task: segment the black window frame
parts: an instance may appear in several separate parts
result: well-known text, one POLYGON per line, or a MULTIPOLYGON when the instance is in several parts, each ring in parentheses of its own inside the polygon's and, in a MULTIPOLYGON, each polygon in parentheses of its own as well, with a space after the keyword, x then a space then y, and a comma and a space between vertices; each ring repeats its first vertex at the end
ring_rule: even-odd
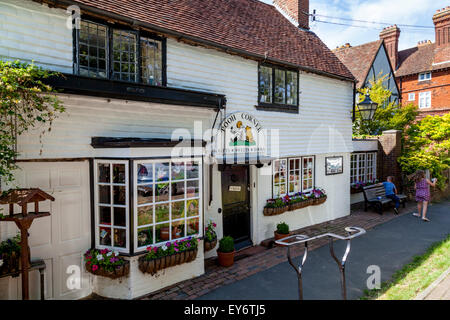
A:
MULTIPOLYGON (((114 24, 98 18, 87 15, 82 15, 81 20, 101 25, 106 27, 107 48, 106 49, 106 61, 107 75, 105 78, 87 77, 101 80, 109 80, 127 83, 134 83, 148 86, 167 87, 167 38, 155 34, 149 31, 140 29, 133 29, 128 26, 119 24, 114 24), (136 35, 136 39, 137 57, 136 61, 137 65, 136 70, 138 81, 127 81, 113 78, 113 29, 129 32, 136 35), (141 43, 141 37, 155 40, 161 42, 162 74, 161 85, 153 85, 147 84, 142 81, 141 66, 142 66, 141 43)), ((75 28, 73 30, 73 74, 80 76, 79 51, 79 29, 75 28)))
POLYGON ((257 79, 258 89, 258 102, 255 107, 257 110, 266 111, 284 112, 291 113, 299 113, 299 92, 300 74, 298 69, 290 68, 271 64, 265 63, 258 63, 258 75, 257 79), (281 70, 285 72, 285 80, 286 100, 287 98, 287 72, 293 72, 297 74, 297 101, 296 105, 275 103, 275 69, 281 70), (261 67, 267 67, 272 69, 272 102, 268 103, 260 102, 261 100, 260 80, 261 72, 261 67))

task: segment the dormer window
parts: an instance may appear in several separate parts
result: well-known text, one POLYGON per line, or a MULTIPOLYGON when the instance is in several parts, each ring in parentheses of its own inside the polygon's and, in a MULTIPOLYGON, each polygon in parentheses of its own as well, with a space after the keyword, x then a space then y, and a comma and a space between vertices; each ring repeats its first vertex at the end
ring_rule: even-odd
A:
POLYGON ((419 79, 418 77, 419 82, 422 81, 427 81, 431 80, 431 72, 426 72, 424 73, 420 73, 419 75, 419 79))
POLYGON ((259 79, 258 84, 259 90, 258 99, 258 104, 257 108, 259 109, 271 111, 277 111, 298 112, 298 96, 299 92, 298 88, 299 82, 299 78, 298 71, 285 69, 283 68, 265 65, 259 65, 259 79))
POLYGON ((141 31, 129 30, 119 28, 103 23, 85 20, 81 20, 81 27, 76 33, 76 47, 74 69, 74 73, 83 76, 147 84, 152 85, 161 86, 165 85, 166 80, 165 69, 165 39, 154 36, 141 31))

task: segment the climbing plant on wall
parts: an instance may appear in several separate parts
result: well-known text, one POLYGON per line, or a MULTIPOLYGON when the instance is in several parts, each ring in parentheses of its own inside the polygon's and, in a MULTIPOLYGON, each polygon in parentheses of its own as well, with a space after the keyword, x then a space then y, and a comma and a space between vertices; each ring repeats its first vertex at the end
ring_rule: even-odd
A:
POLYGON ((41 139, 44 133, 51 130, 52 123, 59 113, 64 112, 64 107, 60 100, 54 95, 55 91, 53 88, 43 82, 44 79, 58 74, 43 69, 32 64, 24 63, 17 61, 4 61, 0 60, 0 178, 4 181, 13 181, 13 171, 17 168, 15 161, 18 155, 17 146, 17 138, 22 134, 32 129, 38 130, 41 143, 41 139))

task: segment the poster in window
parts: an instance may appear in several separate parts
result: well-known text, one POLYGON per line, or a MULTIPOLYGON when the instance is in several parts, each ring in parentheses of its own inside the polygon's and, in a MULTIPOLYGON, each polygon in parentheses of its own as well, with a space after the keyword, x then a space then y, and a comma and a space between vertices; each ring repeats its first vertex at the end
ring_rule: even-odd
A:
POLYGON ((342 174, 343 172, 343 158, 342 156, 339 156, 335 157, 325 157, 326 175, 342 174))

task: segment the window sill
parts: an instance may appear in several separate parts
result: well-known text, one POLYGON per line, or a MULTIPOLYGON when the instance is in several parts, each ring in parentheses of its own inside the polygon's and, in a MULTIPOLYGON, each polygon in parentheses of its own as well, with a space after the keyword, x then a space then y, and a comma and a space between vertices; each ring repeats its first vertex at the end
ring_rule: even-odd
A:
POLYGON ((293 113, 298 114, 299 112, 299 106, 291 105, 271 104, 261 103, 255 106, 256 109, 260 111, 282 112, 287 113, 293 113))

